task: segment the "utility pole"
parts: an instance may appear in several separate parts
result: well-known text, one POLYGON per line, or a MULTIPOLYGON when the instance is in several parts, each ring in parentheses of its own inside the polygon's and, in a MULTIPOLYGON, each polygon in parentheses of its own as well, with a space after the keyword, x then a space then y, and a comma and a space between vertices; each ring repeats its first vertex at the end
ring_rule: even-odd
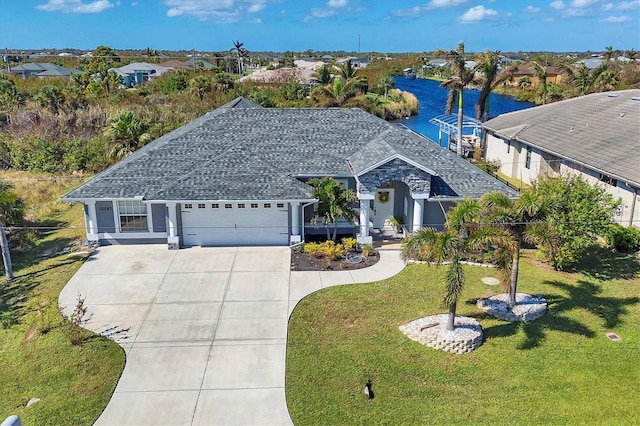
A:
POLYGON ((7 282, 12 281, 14 278, 11 261, 8 243, 7 238, 3 224, 0 221, 0 248, 2 252, 3 261, 4 265, 6 278, 7 282))

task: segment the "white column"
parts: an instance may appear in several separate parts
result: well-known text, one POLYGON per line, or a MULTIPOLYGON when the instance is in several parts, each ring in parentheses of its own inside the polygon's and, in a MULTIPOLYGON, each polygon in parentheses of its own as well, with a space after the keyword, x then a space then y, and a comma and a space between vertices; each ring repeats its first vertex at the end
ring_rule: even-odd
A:
POLYGON ((86 230, 88 235, 93 234, 97 234, 97 218, 95 205, 95 201, 90 200, 85 202, 86 208, 85 212, 85 216, 86 230))
POLYGON ((176 250, 179 248, 179 238, 177 224, 177 216, 176 211, 177 203, 167 203, 168 215, 168 248, 176 250))
POLYGON ((413 221, 412 232, 418 231, 422 226, 423 213, 424 199, 414 199, 413 217, 413 221))
POLYGON ((299 202, 295 202, 290 203, 291 207, 291 230, 290 243, 293 244, 297 243, 301 241, 300 212, 301 207, 299 202))
POLYGON ((370 200, 366 199, 364 200, 360 200, 360 215, 359 219, 360 223, 360 232, 357 239, 359 243, 364 244, 372 242, 372 238, 369 234, 370 208, 370 200))

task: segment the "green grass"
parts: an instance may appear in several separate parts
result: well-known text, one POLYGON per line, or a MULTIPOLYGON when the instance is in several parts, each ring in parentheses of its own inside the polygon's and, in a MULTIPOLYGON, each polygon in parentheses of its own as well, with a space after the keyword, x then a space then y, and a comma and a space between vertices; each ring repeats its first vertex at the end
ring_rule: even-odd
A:
POLYGON ((116 344, 86 331, 83 345, 72 346, 66 333, 67 323, 60 314, 57 303, 59 293, 83 262, 65 254, 44 258, 41 254, 59 251, 83 237, 81 206, 71 207, 53 200, 70 185, 49 182, 41 185, 30 182, 16 182, 17 193, 26 198, 29 213, 38 225, 46 224, 62 227, 54 230, 23 233, 20 248, 12 253, 15 281, 0 284, 0 421, 12 414, 18 414, 25 425, 89 425, 94 423, 108 402, 124 366, 124 351, 116 344), (41 398, 40 402, 27 409, 26 404, 32 398, 41 398))
POLYGON ((499 288, 485 286, 480 280, 483 276, 497 276, 492 269, 465 267, 467 284, 458 308, 458 314, 476 317, 483 326, 486 341, 478 350, 464 355, 453 355, 426 347, 408 339, 398 329, 399 325, 423 316, 446 311, 441 306, 443 269, 421 265, 410 265, 398 276, 378 283, 328 288, 304 298, 293 313, 289 325, 286 380, 287 402, 294 423, 298 425, 333 424, 375 424, 404 425, 421 424, 629 424, 640 415, 640 388, 640 284, 637 259, 617 257, 604 250, 597 256, 604 263, 600 269, 591 262, 583 271, 570 274, 554 272, 531 257, 534 252, 526 252, 521 267, 519 291, 545 295, 550 309, 543 318, 530 323, 514 324, 494 319, 480 312, 475 305, 476 298, 500 292, 499 288), (366 401, 361 391, 368 377, 372 379, 375 399, 366 401), (622 339, 621 343, 611 342, 604 334, 614 330, 622 339))

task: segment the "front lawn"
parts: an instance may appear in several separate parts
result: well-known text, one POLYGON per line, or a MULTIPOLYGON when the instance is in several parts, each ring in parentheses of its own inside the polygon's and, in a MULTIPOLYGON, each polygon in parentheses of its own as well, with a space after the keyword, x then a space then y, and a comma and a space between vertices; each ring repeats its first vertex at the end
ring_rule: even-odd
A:
POLYGON ((124 351, 116 344, 86 331, 83 345, 71 345, 66 333, 67 326, 58 309, 58 296, 63 287, 82 264, 82 260, 61 252, 75 245, 85 235, 81 207, 77 205, 72 207, 56 200, 58 196, 73 184, 57 182, 25 180, 36 176, 3 171, 0 178, 11 179, 17 193, 27 201, 27 214, 33 225, 41 229, 21 232, 19 241, 14 240, 13 259, 15 280, 5 284, 3 272, 0 285, 0 422, 13 413, 19 415, 24 425, 89 425, 94 423, 108 402, 124 366, 124 351), (30 407, 25 406, 34 397, 41 401, 30 407))
POLYGON ((296 425, 332 424, 630 424, 640 415, 640 370, 640 279, 637 259, 619 257, 603 250, 594 257, 603 263, 599 269, 591 262, 583 271, 570 274, 556 272, 534 259, 535 252, 525 251, 521 265, 519 291, 543 295, 549 303, 549 312, 539 320, 524 324, 512 324, 488 317, 476 308, 475 299, 501 291, 480 282, 483 276, 496 276, 494 269, 466 267, 466 287, 458 306, 458 314, 475 317, 482 324, 486 341, 477 351, 463 355, 454 355, 426 347, 410 340, 398 330, 398 326, 416 318, 445 311, 440 304, 444 288, 442 277, 444 269, 411 263, 400 275, 378 283, 326 288, 303 299, 292 314, 289 325, 286 380, 287 401, 292 419, 296 425), (366 400, 362 392, 368 378, 373 382, 374 399, 366 400), (605 332, 615 332, 623 341, 615 343, 606 337, 605 332))

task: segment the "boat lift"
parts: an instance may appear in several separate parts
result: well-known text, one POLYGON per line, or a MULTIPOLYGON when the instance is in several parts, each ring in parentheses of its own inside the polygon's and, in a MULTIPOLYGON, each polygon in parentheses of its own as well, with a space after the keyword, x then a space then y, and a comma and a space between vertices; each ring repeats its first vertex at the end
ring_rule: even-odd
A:
MULTIPOLYGON (((444 146, 442 142, 442 133, 448 135, 448 139, 446 147, 451 150, 455 151, 458 131, 458 114, 442 114, 429 120, 429 122, 439 128, 438 143, 440 146, 444 146)), ((463 151, 466 152, 465 156, 476 149, 479 145, 482 132, 482 122, 471 117, 463 115, 462 131, 463 151)))

